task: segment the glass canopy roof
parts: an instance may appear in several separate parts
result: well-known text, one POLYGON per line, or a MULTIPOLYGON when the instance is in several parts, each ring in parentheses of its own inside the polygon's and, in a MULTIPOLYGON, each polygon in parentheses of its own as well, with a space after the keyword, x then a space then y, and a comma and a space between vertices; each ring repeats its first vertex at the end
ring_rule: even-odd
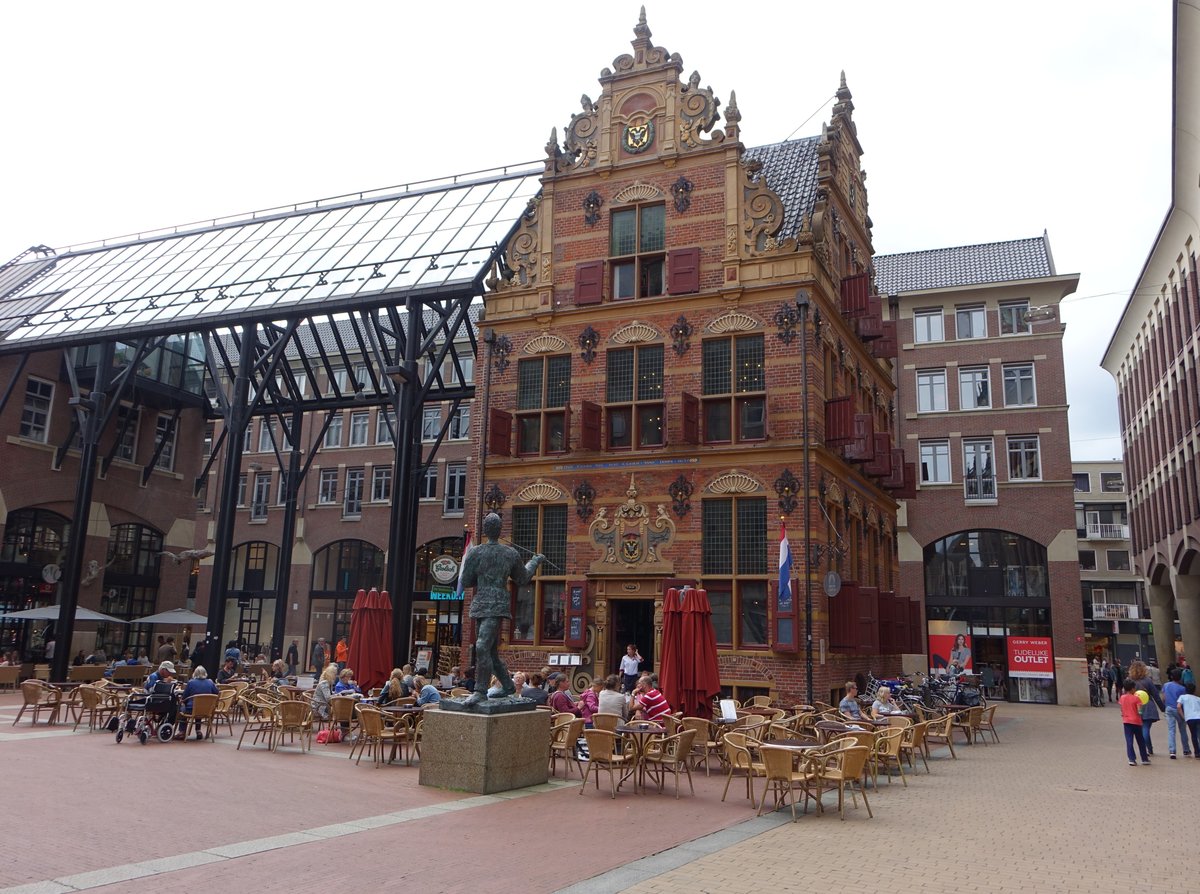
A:
POLYGON ((278 318, 297 309, 310 313, 381 303, 381 299, 411 291, 459 290, 478 286, 498 248, 539 188, 540 164, 403 188, 377 195, 358 195, 96 245, 18 260, 0 271, 0 353, 94 341, 110 337, 175 332, 237 320, 278 318))

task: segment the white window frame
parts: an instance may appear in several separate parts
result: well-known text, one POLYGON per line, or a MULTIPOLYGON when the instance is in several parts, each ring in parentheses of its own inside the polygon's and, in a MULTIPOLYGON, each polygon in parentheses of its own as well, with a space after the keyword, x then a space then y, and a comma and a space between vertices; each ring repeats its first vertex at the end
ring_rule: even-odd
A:
POLYGON ((916 310, 913 315, 913 326, 914 342, 920 344, 941 342, 945 340, 944 321, 944 308, 916 310))
POLYGON ((424 476, 418 481, 419 499, 423 500, 436 501, 438 498, 437 493, 437 489, 439 474, 439 470, 436 464, 430 464, 426 469, 424 476))
POLYGON ((919 445, 919 460, 921 480, 921 485, 932 484, 952 484, 952 468, 950 458, 950 445, 948 440, 933 440, 931 441, 921 441, 919 445), (926 476, 926 470, 928 466, 933 472, 933 476, 926 476))
POLYGON ((1115 548, 1111 549, 1105 549, 1105 553, 1106 569, 1111 572, 1128 572, 1132 570, 1132 560, 1129 549, 1123 548, 1115 548), (1110 558, 1113 553, 1123 553, 1125 556, 1125 568, 1114 568, 1110 558))
POLYGON ((274 440, 275 426, 275 419, 263 418, 259 424, 258 452, 265 453, 273 452, 275 448, 274 440))
POLYGON ((987 313, 985 305, 968 305, 955 308, 955 331, 957 340, 973 340, 988 338, 987 323, 987 313), (975 324, 978 320, 981 324, 981 333, 975 333, 975 324), (965 319, 968 323, 967 327, 962 326, 965 319))
POLYGON ((252 520, 266 520, 270 501, 272 481, 272 472, 255 472, 254 481, 250 510, 250 516, 252 520))
POLYGON ((117 411, 115 435, 119 437, 124 420, 132 414, 132 423, 126 431, 124 440, 115 446, 114 459, 132 463, 136 462, 138 436, 141 414, 139 409, 126 404, 120 404, 117 411))
POLYGON ((451 417, 447 437, 451 440, 467 440, 470 436, 470 404, 461 404, 451 417))
POLYGON ((287 494, 286 495, 288 474, 287 470, 281 470, 278 481, 277 494, 277 505, 282 505, 286 504, 287 494))
POLYGON ((1005 407, 1037 406, 1037 387, 1035 363, 1027 362, 1006 364, 1003 368, 1002 375, 1005 407), (1023 383, 1023 378, 1019 373, 1027 369, 1029 373, 1029 381, 1032 391, 1032 401, 1009 403, 1009 386, 1010 372, 1017 378, 1013 379, 1019 388, 1023 383))
POLYGON ((155 468, 167 471, 174 471, 175 451, 178 440, 178 426, 172 429, 169 441, 165 440, 165 433, 171 426, 171 416, 166 414, 159 414, 156 419, 155 434, 155 450, 158 454, 158 459, 155 468), (160 439, 166 441, 161 451, 158 451, 160 439))
POLYGON ((917 370, 916 374, 918 413, 943 412, 947 410, 947 378, 945 369, 917 370), (925 392, 930 392, 927 400, 925 392))
POLYGON ((248 423, 244 434, 243 443, 243 453, 249 453, 253 452, 253 422, 248 423))
POLYGON ((395 428, 395 419, 392 420, 392 429, 389 430, 386 420, 393 415, 390 409, 380 409, 376 415, 376 420, 375 441, 376 445, 394 445, 394 440, 392 436, 392 432, 395 428))
POLYGON ((21 420, 19 430, 20 436, 24 439, 40 443, 48 443, 54 392, 54 383, 33 376, 29 376, 27 380, 21 420), (31 393, 31 386, 36 386, 37 393, 31 393))
POLYGON ((392 471, 391 465, 377 465, 372 468, 371 502, 390 502, 391 497, 392 471), (385 493, 380 492, 386 481, 385 493))
POLYGON ((366 482, 365 469, 361 467, 347 469, 343 497, 343 518, 356 518, 361 517, 363 500, 366 482))
POLYGON ((1009 481, 1042 481, 1041 470, 1040 445, 1040 437, 1036 435, 1021 435, 1007 437, 1006 449, 1009 477, 1009 481), (1013 476, 1013 456, 1015 451, 1025 455, 1029 450, 1027 443, 1022 446, 1022 442, 1032 442, 1034 459, 1037 475, 1021 476, 1013 476))
POLYGON ((969 502, 995 502, 997 498, 995 462, 995 445, 991 438, 985 439, 963 439, 963 467, 964 499, 969 502), (971 471, 976 465, 976 449, 980 451, 978 455, 986 454, 991 471, 989 475, 971 471))
POLYGON ((349 430, 349 447, 366 446, 368 442, 370 423, 370 413, 366 411, 351 412, 349 430))
POLYGON ((427 407, 423 407, 421 429, 421 438, 423 442, 431 442, 436 440, 437 436, 441 429, 441 424, 442 410, 439 404, 438 406, 427 407))
POLYGON ((1001 302, 999 306, 999 328, 1001 337, 1030 334, 1033 328, 1027 317, 1031 305, 1028 299, 1018 300, 1001 302), (1011 330, 1006 332, 1006 326, 1011 330))
POLYGON ((238 488, 236 502, 236 506, 240 508, 246 506, 246 500, 248 485, 248 477, 247 473, 240 473, 238 481, 238 488))
POLYGON ((343 428, 343 414, 339 412, 331 420, 329 426, 326 430, 322 443, 323 448, 337 448, 341 447, 343 428))
POLYGON ((443 507, 443 514, 447 516, 460 516, 465 514, 465 507, 467 472, 465 463, 448 463, 446 467, 446 482, 444 490, 443 507))
POLYGON ((960 367, 958 375, 959 383, 959 405, 961 410, 974 410, 991 409, 990 367, 985 366, 960 367), (979 399, 978 386, 981 382, 984 386, 985 402, 979 399))
POLYGON ((320 470, 318 497, 318 503, 324 505, 337 504, 338 474, 338 469, 324 469, 320 470))

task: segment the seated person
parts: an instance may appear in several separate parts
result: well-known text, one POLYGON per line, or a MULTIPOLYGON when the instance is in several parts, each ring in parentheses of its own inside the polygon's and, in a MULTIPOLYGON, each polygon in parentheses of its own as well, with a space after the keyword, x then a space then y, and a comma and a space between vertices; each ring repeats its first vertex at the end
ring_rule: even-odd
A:
POLYGON ((175 669, 173 662, 168 660, 162 662, 157 671, 151 673, 145 681, 144 686, 147 692, 151 692, 155 691, 155 685, 161 681, 171 682, 173 688, 175 669))
POLYGON ((872 711, 873 715, 876 719, 889 715, 906 713, 904 708, 895 701, 892 697, 890 687, 884 686, 880 686, 877 691, 877 695, 872 705, 872 711))
MULTIPOLYGON (((186 712, 190 713, 193 709, 193 696, 200 694, 219 694, 216 684, 208 677, 207 671, 202 665, 198 665, 193 671, 190 679, 184 689, 183 696, 186 712)), ((201 721, 196 719, 194 728, 197 739, 202 738, 201 727, 201 721)), ((179 732, 180 736, 186 738, 186 720, 179 732)))
POLYGON ((169 660, 161 663, 157 671, 150 674, 145 683, 145 690, 149 695, 161 697, 165 696, 169 698, 169 706, 162 717, 173 726, 177 724, 178 710, 178 702, 174 697, 176 682, 174 675, 175 671, 173 663, 169 660))
POLYGON ((473 692, 476 684, 475 676, 476 676, 475 667, 467 667, 465 674, 455 683, 456 686, 473 692))
POLYGON ((593 679, 591 685, 581 693, 578 703, 585 723, 585 728, 593 728, 593 716, 599 712, 599 697, 604 688, 604 680, 598 677, 593 679))
POLYGON ((671 713, 671 709, 665 697, 656 687, 654 675, 645 675, 639 679, 634 692, 632 703, 636 719, 660 723, 667 714, 671 713))
POLYGON ((227 683, 231 680, 236 677, 238 673, 236 660, 228 656, 224 661, 217 677, 217 683, 222 684, 227 683))
POLYGON ((553 688, 549 695, 547 703, 558 713, 569 713, 575 716, 582 716, 582 710, 570 693, 570 682, 566 675, 562 673, 551 674, 551 680, 553 688))
POLYGON ((540 674, 534 673, 527 676, 521 673, 521 683, 517 685, 517 679, 514 675, 514 683, 517 692, 524 698, 530 699, 537 705, 545 705, 548 701, 548 694, 542 686, 540 674))
POLYGON ((402 685, 403 671, 401 668, 394 668, 381 690, 378 697, 378 704, 385 705, 395 701, 403 696, 403 689, 402 685))
POLYGON ((598 713, 608 713, 618 715, 623 721, 627 715, 628 705, 625 696, 621 691, 621 679, 615 674, 611 674, 603 679, 603 690, 599 693, 598 702, 598 713))
POLYGON ((311 700, 311 706, 314 717, 326 721, 330 719, 330 706, 329 701, 333 693, 333 688, 337 681, 338 675, 336 663, 331 663, 324 668, 318 683, 314 688, 311 700))
POLYGON ((353 678, 355 674, 351 668, 344 668, 338 675, 338 679, 333 689, 334 694, 340 695, 361 694, 361 690, 353 678))
POLYGON ((414 689, 417 693, 417 706, 423 706, 433 704, 440 704, 440 694, 436 688, 431 685, 425 677, 418 675, 413 680, 414 689))
POLYGON ((497 698, 504 695, 503 687, 498 678, 493 675, 490 680, 489 687, 487 691, 487 698, 497 698))
POLYGON ((274 685, 278 685, 284 681, 286 676, 286 665, 282 659, 277 659, 272 663, 270 671, 269 679, 274 685))
POLYGON ((838 710, 846 717, 856 720, 864 720, 857 698, 857 684, 853 681, 847 681, 845 686, 846 690, 846 696, 838 703, 838 710))

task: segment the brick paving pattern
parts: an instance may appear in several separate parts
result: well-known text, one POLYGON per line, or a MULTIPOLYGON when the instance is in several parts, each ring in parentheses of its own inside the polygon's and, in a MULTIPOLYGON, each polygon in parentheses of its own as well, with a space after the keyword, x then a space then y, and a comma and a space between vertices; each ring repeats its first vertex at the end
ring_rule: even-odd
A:
POLYGON ((850 808, 845 822, 812 812, 793 824, 787 811, 757 820, 735 781, 726 804, 720 801, 723 777, 695 775, 696 797, 621 792, 614 802, 602 788, 578 795, 578 780, 486 797, 420 787, 417 768, 354 766, 344 745, 270 754, 263 746, 237 752, 224 732, 221 743, 115 744, 111 735, 22 723, 12 727, 18 698, 0 694, 0 741, 9 821, 20 820, 0 867, 0 894, 222 888, 256 892, 351 888, 396 889, 410 882, 429 892, 471 891, 669 894, 675 892, 799 891, 851 884, 858 891, 1183 891, 1192 888, 1183 871, 1200 814, 1200 759, 1167 761, 1164 724, 1156 725, 1157 758, 1153 767, 1126 767, 1117 710, 1004 705, 999 709, 1001 745, 958 747, 959 761, 937 750, 929 777, 919 770, 905 790, 898 780, 871 794, 875 818, 850 808), (1175 827, 1180 858, 1169 862, 1162 830, 1175 827))

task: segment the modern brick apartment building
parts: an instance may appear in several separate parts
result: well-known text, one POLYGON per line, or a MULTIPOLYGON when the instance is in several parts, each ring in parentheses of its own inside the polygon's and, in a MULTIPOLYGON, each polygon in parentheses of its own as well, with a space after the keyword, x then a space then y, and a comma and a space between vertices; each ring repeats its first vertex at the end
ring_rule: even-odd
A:
POLYGON ((1056 273, 1046 236, 1037 238, 881 256, 875 259, 878 288, 890 296, 900 344, 897 378, 897 427, 906 458, 918 464, 920 489, 901 514, 899 548, 901 592, 924 594, 929 627, 931 664, 944 667, 956 636, 966 636, 974 671, 1006 680, 1010 699, 1087 704, 1079 581, 1059 302, 1076 288, 1079 276, 1056 273))
POLYGON ((1163 667, 1175 659, 1174 618, 1178 615, 1184 649, 1193 660, 1200 649, 1200 474, 1197 468, 1197 426, 1200 421, 1200 387, 1197 383, 1197 352, 1200 348, 1200 292, 1196 260, 1200 239, 1200 148, 1195 137, 1200 123, 1200 65, 1192 48, 1200 37, 1200 14, 1192 3, 1175 3, 1171 205, 1101 363, 1116 380, 1129 495, 1135 565, 1148 581, 1147 591, 1158 659, 1163 667))
POLYGON ((576 683, 615 670, 626 643, 635 642, 652 667, 660 644, 663 591, 684 582, 705 588, 713 608, 723 686, 741 697, 767 692, 785 702, 802 700, 806 690, 804 557, 812 553, 813 687, 817 698, 830 698, 855 673, 897 671, 922 610, 898 584, 894 548, 895 493, 913 482, 893 453, 891 361, 896 344, 871 285, 871 235, 850 91, 842 82, 830 122, 820 136, 747 150, 734 96, 724 110, 725 128, 715 127, 719 101, 696 73, 685 79, 681 57, 653 44, 643 17, 631 49, 600 74, 601 95, 572 117, 562 144, 551 134, 540 195, 528 208, 486 296, 487 351, 479 460, 484 505, 503 510, 507 535, 520 547, 549 557, 533 584, 518 591, 504 648, 518 667, 573 657, 576 683), (776 567, 782 519, 797 561, 792 601, 778 600, 776 567), (821 590, 822 574, 837 569, 844 581, 841 594, 829 600, 821 590))

